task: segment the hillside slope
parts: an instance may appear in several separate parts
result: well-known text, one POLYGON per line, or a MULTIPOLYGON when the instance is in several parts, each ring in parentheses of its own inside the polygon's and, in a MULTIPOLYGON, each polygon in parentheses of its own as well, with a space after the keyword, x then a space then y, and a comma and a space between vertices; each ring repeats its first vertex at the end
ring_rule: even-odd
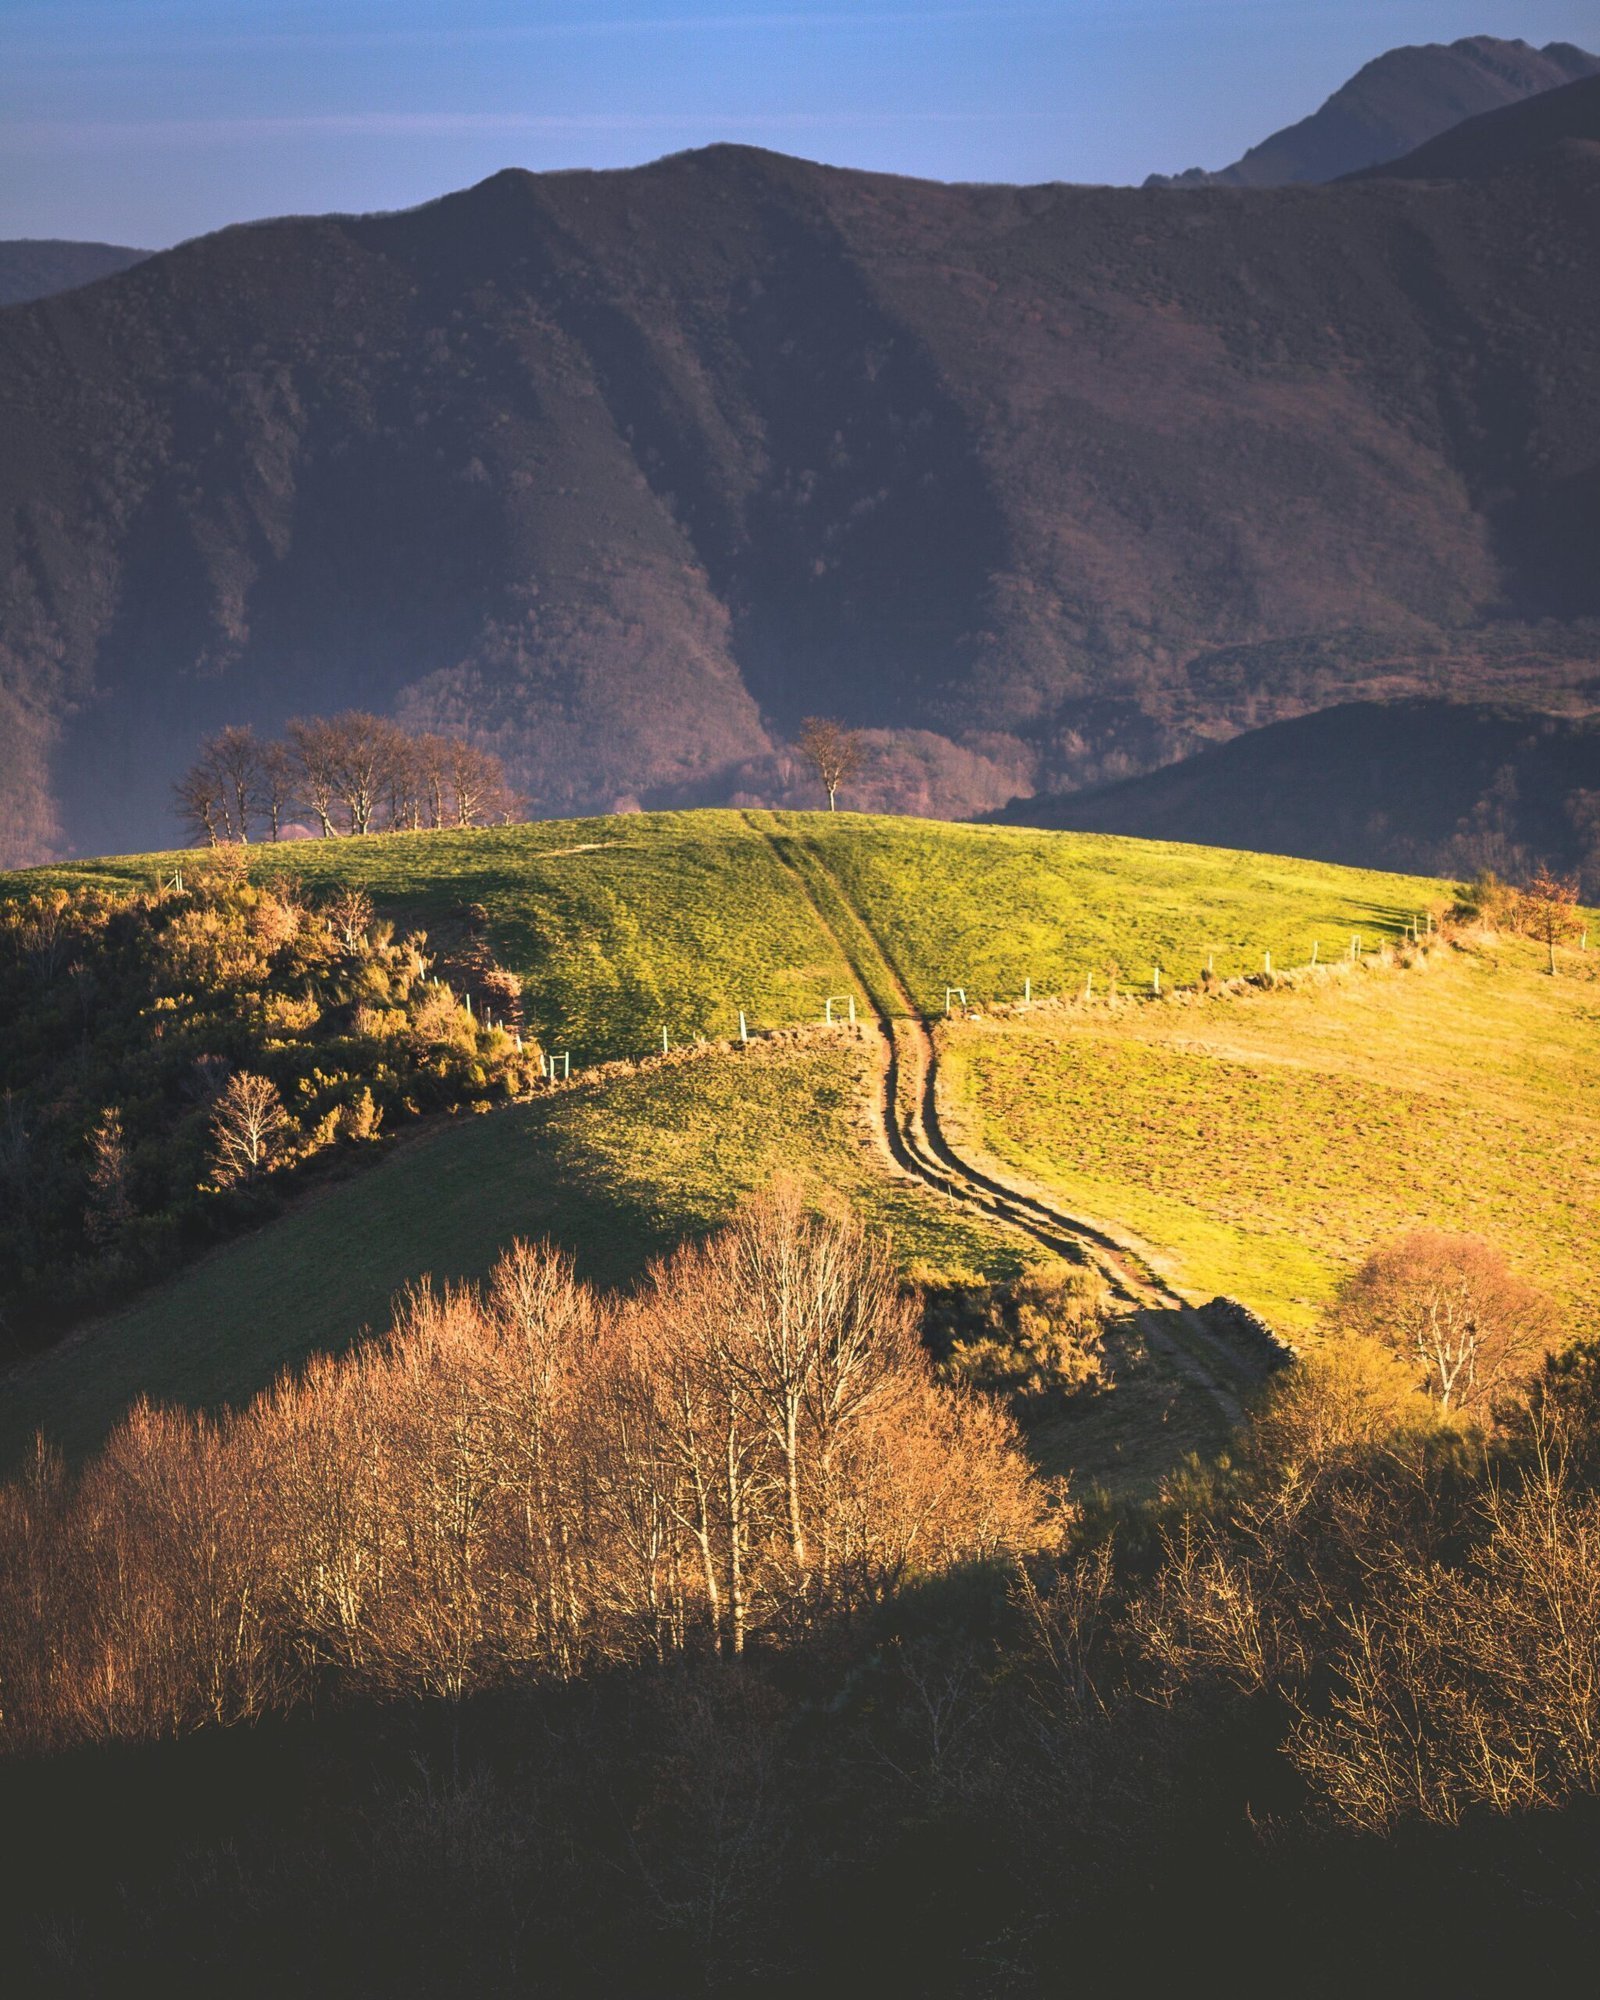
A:
POLYGON ((1530 943, 1467 937, 1404 966, 1325 966, 1274 990, 1116 1009, 1100 1006, 951 1024, 943 1030, 950 1096, 963 1149, 1026 1176, 1083 1215, 1112 1217, 1164 1253, 1164 1267, 1183 1285, 1240 1297, 1285 1330, 1310 1330, 1343 1276, 1381 1239, 1415 1227, 1479 1234, 1559 1298, 1572 1337, 1592 1337, 1597 1319, 1593 1288, 1594 1219, 1600 1199, 1600 1091, 1593 1060, 1597 953, 1566 950, 1553 980, 1530 943))
MULTIPOLYGON (((357 885, 401 927, 420 922, 437 942, 468 905, 481 905, 497 958, 524 980, 527 1024, 544 1046, 570 1050, 574 1067, 652 1054, 666 1026, 672 1044, 736 1035, 741 1008, 758 1029, 821 1019, 829 995, 865 997, 818 913, 775 854, 768 835, 804 837, 870 923, 920 1009, 938 1014, 954 981, 977 1003, 1017 998, 1030 978, 1036 990, 1072 990, 1088 965, 1193 967, 1212 952, 1219 976, 1255 970, 1265 949, 1292 963, 1320 936, 1325 952, 1360 927, 1369 937, 1397 939, 1415 912, 1441 899, 1437 882, 1272 855, 1011 827, 965 825, 861 815, 698 810, 491 829, 265 844, 251 850, 251 868, 316 893, 357 885)), ((55 886, 145 884, 194 858, 173 854, 121 857, 0 877, 0 896, 55 886)))
MULTIPOLYGON (((539 811, 807 794, 782 744, 805 713, 834 711, 880 732, 860 802, 975 812, 1017 793, 1151 765, 1196 740, 1285 712, 1279 685, 1314 644, 1344 695, 1441 646, 1498 686, 1505 619, 1571 619, 1600 610, 1600 260, 1593 255, 1600 163, 1570 147, 1488 179, 1246 192, 932 186, 718 147, 621 174, 512 173, 405 215, 265 223, 186 244, 104 284, 0 315, 0 856, 118 848, 165 834, 170 781, 207 727, 359 702, 473 731, 506 752, 539 811), (1254 689, 1236 702, 1208 663, 1244 654, 1254 689)), ((1552 625, 1514 636, 1518 674, 1545 687, 1594 671, 1552 625)))
POLYGON ((1150 175, 1146 186, 1222 185, 1252 187, 1327 181, 1401 157, 1465 120, 1512 105, 1600 71, 1600 58, 1564 42, 1537 49, 1523 41, 1476 35, 1447 44, 1396 47, 1364 66, 1308 117, 1269 136, 1228 167, 1212 172, 1197 168, 1175 176, 1150 175))
MULTIPOLYGON (((39 1421, 75 1448, 92 1443, 141 1390, 201 1404, 249 1396, 283 1366, 380 1324, 390 1292, 419 1276, 479 1273, 512 1234, 552 1234, 606 1281, 619 1281, 781 1171, 811 1176, 893 1231, 902 1263, 944 1270, 1014 1270, 1020 1243, 993 1226, 1004 1210, 896 1179, 872 1105, 891 1084, 874 1059, 875 1036, 821 1028, 823 999, 853 993, 863 1022, 872 1004, 937 1020, 947 1076, 933 1097, 944 1136, 1022 1171, 1166 1276, 1204 1291, 1223 1288, 1301 1321, 1395 1208, 1397 1176, 1417 1217, 1442 1221, 1469 1194, 1475 1224, 1519 1251, 1548 1234, 1553 1282, 1569 1287, 1586 1224, 1594 1108, 1588 1060, 1592 954, 1566 953, 1560 980, 1536 975, 1524 945, 1403 972, 1372 945, 1396 945, 1437 884, 1272 856, 1020 829, 753 812, 644 816, 599 823, 291 845, 253 855, 261 874, 364 887, 388 916, 442 936, 461 902, 482 903, 499 955, 527 977, 529 1026, 574 1054, 573 1088, 399 1132, 387 1148, 355 1148, 253 1232, 235 1236, 7 1380, 0 1456, 19 1450, 39 1421), (811 1031, 759 1037, 748 1049, 693 1045, 737 1032, 741 1004, 759 1030, 810 1019, 811 1031), (1257 978, 1267 953, 1280 972, 1318 956, 1322 970, 1275 985, 1257 978), (1361 967, 1342 963, 1353 934, 1369 949, 1361 967), (601 1057, 652 1058, 595 1072, 601 1057), (668 1023, 674 1054, 650 1057, 668 1023)), ((146 856, 0 879, 0 893, 79 883, 109 888, 169 871, 171 857, 146 856)))
POLYGON ((1231 847, 1254 846, 1352 865, 1467 877, 1486 867, 1515 876, 1540 860, 1581 875, 1586 898, 1600 901, 1600 721, 1541 715, 1510 707, 1413 699, 1386 703, 1349 703, 1256 730, 1153 773, 1079 794, 1018 800, 994 816, 1003 823, 1055 827, 1231 847))
POLYGON ((15 239, 0 242, 0 307, 35 301, 126 270, 152 254, 147 251, 114 245, 50 239, 15 239))

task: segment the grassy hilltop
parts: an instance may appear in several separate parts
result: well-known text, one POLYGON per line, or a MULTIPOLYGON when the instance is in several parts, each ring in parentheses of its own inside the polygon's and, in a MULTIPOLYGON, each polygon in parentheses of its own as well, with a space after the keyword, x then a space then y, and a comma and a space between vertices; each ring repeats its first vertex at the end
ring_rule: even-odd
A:
MULTIPOLYGON (((1371 1240, 1414 1220, 1480 1228, 1582 1311, 1586 1221, 1600 1195, 1600 1103, 1584 1066, 1596 1016, 1595 953, 1547 980, 1520 945, 1434 956, 1427 971, 1385 970, 1230 998, 1145 1004, 1152 972, 1191 988, 1209 958, 1219 978, 1339 956, 1351 938, 1396 943, 1413 913, 1446 900, 1441 883, 1280 858, 1089 835, 828 815, 701 812, 262 847, 251 865, 320 887, 359 882, 397 920, 447 926, 471 902, 484 905, 498 954, 526 980, 530 1024, 577 1068, 684 1044, 735 1035, 740 1007, 755 1030, 820 1019, 827 995, 864 994, 826 914, 852 909, 923 1010, 940 1013, 947 985, 963 985, 974 1008, 1095 985, 1096 1003, 952 1024, 944 1030, 947 1110, 967 1140, 1148 1249, 1183 1286, 1230 1293, 1301 1325, 1371 1240), (1115 966, 1124 999, 1102 1002, 1115 966)), ((74 1442, 93 1441, 139 1388, 184 1401, 238 1400, 299 1357, 381 1322, 392 1290, 417 1276, 479 1273, 510 1235, 548 1233, 572 1244, 593 1276, 626 1281, 662 1248, 712 1225, 745 1191, 787 1168, 838 1188, 894 1233, 903 1260, 950 1270, 1014 1269, 1018 1246, 891 1173, 869 1142, 861 1108, 872 1089, 867 1044, 846 1038, 687 1059, 421 1133, 192 1267, 12 1381, 0 1428, 8 1455, 41 1420, 74 1442)), ((194 856, 109 859, 6 878, 6 887, 147 881, 194 856)))
MULTIPOLYGON (((434 832, 260 846, 251 865, 318 889, 356 883, 387 913, 434 927, 474 902, 486 908, 499 957, 525 979, 530 1019, 547 1042, 584 1064, 657 1050, 664 1024, 673 1041, 736 1034, 740 1008, 754 1027, 819 1019, 827 996, 852 990, 852 977, 834 940, 771 840, 803 840, 847 893, 922 1007, 942 1010, 947 983, 964 986, 972 1004, 1019 996, 1029 978, 1038 993, 1077 987, 1091 970, 1101 984, 1114 963, 1135 984, 1161 964, 1169 981, 1193 979, 1212 953, 1219 977, 1258 970, 1268 950, 1284 965, 1344 951, 1353 932, 1372 942, 1398 937, 1410 916, 1444 897, 1439 882, 1284 858, 1122 838, 868 816, 720 811, 628 815, 459 832, 434 832)), ((172 853, 107 859, 0 878, 18 885, 148 882, 196 857, 172 853)))

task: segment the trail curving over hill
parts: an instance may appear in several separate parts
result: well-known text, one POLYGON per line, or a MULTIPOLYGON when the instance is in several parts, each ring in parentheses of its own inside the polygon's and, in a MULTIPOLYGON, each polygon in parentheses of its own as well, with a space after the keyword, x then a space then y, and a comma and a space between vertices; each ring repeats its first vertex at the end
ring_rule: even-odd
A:
POLYGON ((1116 1301, 1137 1311, 1146 1341, 1166 1365, 1208 1396, 1231 1425, 1243 1418, 1242 1394, 1260 1378, 1258 1370, 1131 1249, 1102 1229, 964 1160, 943 1129, 939 1108, 939 1056, 933 1032, 890 956, 811 840, 784 828, 771 813, 748 811, 743 816, 794 881, 853 973, 872 1008, 879 1036, 879 1090, 870 1108, 883 1148, 896 1169, 1073 1262, 1086 1262, 1102 1272, 1116 1301))

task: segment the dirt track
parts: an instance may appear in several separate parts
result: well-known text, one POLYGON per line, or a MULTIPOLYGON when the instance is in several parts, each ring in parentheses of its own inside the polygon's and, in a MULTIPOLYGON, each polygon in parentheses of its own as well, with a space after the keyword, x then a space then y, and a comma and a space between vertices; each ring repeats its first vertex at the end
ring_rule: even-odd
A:
POLYGON ((885 1152, 897 1170, 1071 1260, 1090 1263, 1103 1273, 1116 1300, 1138 1312, 1147 1344, 1162 1363, 1208 1395, 1231 1425, 1242 1417, 1241 1394, 1261 1378, 1261 1368, 1125 1245, 1103 1230, 965 1161, 948 1140, 940 1121, 938 1052, 931 1028, 888 955, 811 842, 781 829, 767 813, 749 812, 744 816, 796 882, 854 974, 874 1013, 878 1031, 880 1088, 871 1109, 885 1152))

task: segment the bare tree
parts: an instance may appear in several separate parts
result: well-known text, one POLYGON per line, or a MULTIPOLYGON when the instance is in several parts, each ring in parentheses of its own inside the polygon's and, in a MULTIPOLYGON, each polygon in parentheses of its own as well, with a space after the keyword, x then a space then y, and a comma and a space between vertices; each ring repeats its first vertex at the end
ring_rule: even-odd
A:
POLYGON ((217 776, 226 839, 242 843, 249 841, 252 812, 257 800, 260 772, 261 750, 249 726, 228 725, 202 747, 202 759, 209 761, 217 776))
POLYGON ((240 1070, 231 1077, 218 1098, 211 1118, 213 1173, 216 1184, 223 1187, 252 1183, 261 1177, 281 1154, 291 1124, 276 1088, 266 1076, 240 1070))
POLYGON ((271 841, 281 840, 284 819, 294 808, 297 795, 297 767, 294 755, 284 742, 272 741, 260 747, 258 767, 258 803, 266 817, 271 841))
POLYGON ((173 787, 174 801, 178 818, 191 842, 216 846, 222 837, 221 789, 218 777, 208 760, 202 758, 192 765, 173 787))
POLYGON ((133 1216, 126 1181, 126 1149, 120 1107, 107 1107, 90 1138, 91 1156, 88 1178, 90 1193, 85 1222, 89 1239, 98 1250, 111 1247, 133 1216))
POLYGON ((336 725, 322 717, 291 719, 287 729, 288 745, 296 767, 301 801, 317 816, 322 837, 332 837, 339 831, 331 815, 338 792, 336 725))
POLYGON ((1556 971, 1555 949, 1558 944, 1567 941, 1577 927, 1577 907, 1579 888, 1577 878, 1556 876, 1542 863, 1518 897, 1521 928, 1547 947, 1549 973, 1553 976, 1556 971))
POLYGON ((370 897, 357 886, 345 886, 338 890, 323 908, 323 914, 331 932, 347 953, 356 953, 365 942, 375 919, 375 909, 370 897))
POLYGON ((1405 1357, 1416 1368, 1418 1381, 1445 1407, 1467 1412, 1487 1410, 1496 1393, 1524 1375, 1561 1332, 1555 1307, 1545 1294, 1517 1277, 1496 1250, 1478 1238, 1419 1229, 1381 1244, 1341 1289, 1329 1315, 1338 1329, 1372 1337, 1405 1357))
POLYGON ((451 739, 448 745, 450 783, 455 795, 456 824, 463 828, 509 818, 515 806, 501 758, 462 739, 451 739))
POLYGON ((423 825, 425 777, 419 742, 394 726, 382 782, 384 819, 391 830, 417 830, 423 825))
POLYGON ((810 717, 803 721, 796 744, 827 793, 830 811, 836 810, 836 793, 841 786, 849 783, 858 774, 862 760, 860 736, 832 718, 810 717))
POLYGON ((331 766, 334 794, 340 799, 348 815, 351 833, 362 837, 370 832, 403 739, 394 723, 364 711, 347 711, 332 720, 328 727, 331 732, 331 766))
POLYGON ((447 822, 446 805, 452 748, 451 740, 441 735, 428 733, 414 739, 413 748, 421 810, 429 827, 440 830, 447 822))

